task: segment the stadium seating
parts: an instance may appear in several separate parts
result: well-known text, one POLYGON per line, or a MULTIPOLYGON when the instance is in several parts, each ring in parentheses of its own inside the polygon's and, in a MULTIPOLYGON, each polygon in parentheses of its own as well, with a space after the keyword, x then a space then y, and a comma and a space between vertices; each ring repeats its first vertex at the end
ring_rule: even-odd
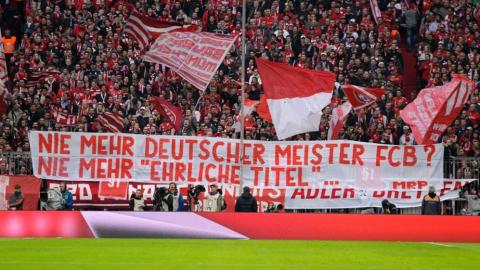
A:
MULTIPOLYGON (((103 130, 97 118, 98 112, 109 111, 125 115, 124 132, 140 134, 171 134, 228 137, 239 137, 235 124, 239 111, 240 43, 228 54, 206 92, 202 94, 173 72, 158 65, 142 62, 139 48, 121 31, 131 9, 161 20, 197 24, 204 32, 239 33, 241 1, 79 1, 62 1, 14 1, 2 7, 2 33, 10 31, 16 42, 14 48, 10 44, 11 40, 4 40, 9 76, 14 99, 0 118, 0 153, 29 151, 27 135, 29 130, 51 130, 81 132, 95 132, 103 130), (154 111, 147 99, 152 96, 162 96, 181 108, 184 115, 184 126, 178 131, 154 111), (61 123, 54 117, 60 113, 70 120, 61 123), (144 108, 146 119, 138 120, 144 108)), ((409 143, 414 137, 400 140, 406 129, 398 112, 415 96, 415 92, 423 86, 439 85, 449 80, 449 74, 453 72, 465 73, 477 83, 480 56, 478 52, 480 9, 477 4, 460 1, 424 1, 422 6, 413 5, 415 1, 378 0, 382 15, 375 24, 369 1, 255 1, 248 1, 247 52, 247 97, 253 100, 260 99, 262 91, 253 56, 265 55, 273 60, 304 68, 336 72, 339 85, 335 90, 331 108, 345 99, 341 85, 346 84, 385 88, 388 92, 375 104, 350 116, 340 138, 379 143, 409 143), (403 12, 408 1, 421 15, 422 21, 418 23, 419 35, 414 55, 406 52, 403 12), (416 70, 422 85, 417 84, 416 70)), ((477 88, 463 111, 441 140, 448 143, 448 156, 480 156, 479 132, 480 108, 477 88)), ((247 120, 245 137, 249 139, 276 140, 273 125, 254 112, 247 120)), ((295 136, 294 140, 326 140, 331 107, 326 108, 318 132, 295 136)), ((0 160, 0 173, 29 174, 28 158, 19 157, 17 165, 12 169, 4 160, 0 160)))

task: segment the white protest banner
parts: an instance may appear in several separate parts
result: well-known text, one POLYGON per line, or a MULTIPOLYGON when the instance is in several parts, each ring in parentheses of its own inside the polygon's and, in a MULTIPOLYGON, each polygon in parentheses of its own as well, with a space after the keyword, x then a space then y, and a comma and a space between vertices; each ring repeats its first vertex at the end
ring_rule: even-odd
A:
POLYGON ((172 32, 160 35, 143 57, 145 61, 152 62, 164 65, 170 68, 194 86, 203 91, 207 88, 209 83, 228 52, 236 39, 236 36, 221 35, 203 32, 199 33, 189 32, 172 32))
POLYGON ((154 136, 128 134, 48 132, 31 131, 29 135, 34 173, 36 177, 57 180, 102 181, 102 180, 159 183, 198 184, 241 185, 240 170, 244 171, 244 184, 253 187, 286 188, 286 206, 306 208, 307 203, 313 205, 325 199, 335 199, 327 204, 344 208, 376 204, 384 198, 418 201, 418 196, 426 193, 428 186, 433 185, 439 189, 443 188, 443 145, 402 146, 373 144, 351 141, 283 141, 277 142, 255 141, 245 141, 243 150, 240 149, 240 140, 204 137, 154 136), (240 162, 240 151, 244 152, 243 167, 240 162), (411 195, 403 195, 403 190, 411 195), (370 203, 363 203, 364 199, 370 203))

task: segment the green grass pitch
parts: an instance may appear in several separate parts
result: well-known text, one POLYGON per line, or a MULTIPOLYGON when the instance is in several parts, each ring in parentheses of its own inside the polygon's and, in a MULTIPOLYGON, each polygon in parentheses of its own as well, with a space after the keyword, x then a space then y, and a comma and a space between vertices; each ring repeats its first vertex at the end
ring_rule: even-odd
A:
POLYGON ((83 269, 117 270, 164 269, 239 269, 243 270, 258 269, 330 269, 334 270, 351 269, 393 270, 398 269, 427 269, 431 270, 480 269, 480 244, 380 242, 314 241, 199 240, 165 239, 0 239, 0 269, 30 270, 35 269, 60 269, 64 270, 83 269))

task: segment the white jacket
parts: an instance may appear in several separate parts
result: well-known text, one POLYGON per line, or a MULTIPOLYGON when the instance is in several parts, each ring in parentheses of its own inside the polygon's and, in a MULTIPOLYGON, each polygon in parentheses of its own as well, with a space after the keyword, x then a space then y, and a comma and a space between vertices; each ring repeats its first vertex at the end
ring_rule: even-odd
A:
POLYGON ((223 198, 221 194, 217 192, 216 194, 212 195, 209 193, 207 193, 205 197, 206 197, 203 211, 208 212, 222 212, 223 198))

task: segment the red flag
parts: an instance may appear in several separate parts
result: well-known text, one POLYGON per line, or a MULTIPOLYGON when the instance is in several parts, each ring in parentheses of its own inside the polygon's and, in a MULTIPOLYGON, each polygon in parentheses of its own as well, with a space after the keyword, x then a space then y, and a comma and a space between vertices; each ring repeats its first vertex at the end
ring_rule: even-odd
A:
POLYGON ((380 10, 378 4, 377 0, 370 0, 370 5, 373 16, 376 23, 378 24, 378 20, 382 15, 380 10))
POLYGON ((257 106, 256 110, 257 114, 265 120, 271 123, 272 123, 272 119, 268 106, 267 100, 265 95, 262 95, 259 103, 257 106))
POLYGON ((358 86, 352 85, 344 85, 342 87, 344 92, 351 104, 354 110, 366 107, 372 104, 382 97, 385 93, 385 89, 379 88, 366 88, 358 86))
POLYGON ((332 110, 332 113, 329 126, 328 134, 328 138, 329 140, 333 140, 337 138, 340 132, 341 128, 343 128, 348 116, 348 115, 352 108, 352 104, 350 102, 346 102, 339 106, 338 106, 332 110))
POLYGON ((198 26, 194 25, 190 25, 186 26, 178 23, 164 22, 142 15, 136 11, 133 11, 130 16, 126 23, 124 28, 124 32, 129 35, 132 39, 136 41, 141 49, 147 48, 150 44, 158 38, 162 33, 173 32, 192 32, 197 31, 198 26))
POLYGON ((174 126, 176 131, 180 130, 182 126, 183 115, 181 109, 177 107, 168 101, 161 97, 154 97, 150 99, 151 103, 158 112, 164 117, 174 126))
POLYGON ((400 113, 401 117, 411 128, 416 141, 421 144, 429 144, 436 143, 438 139, 462 110, 474 88, 474 83, 464 75, 456 74, 452 74, 452 81, 437 87, 423 89, 414 101, 407 105, 400 113))
POLYGON ((323 71, 316 71, 293 67, 287 65, 282 63, 277 63, 258 58, 256 60, 258 69, 262 82, 269 109, 277 135, 280 140, 299 134, 312 131, 318 131, 321 119, 322 111, 330 102, 336 77, 334 73, 323 71))
POLYGON ((42 71, 37 71, 33 72, 29 75, 26 83, 26 87, 33 87, 35 86, 44 80, 51 74, 54 78, 58 79, 60 74, 62 74, 58 70, 50 68, 42 71))
POLYGON ((142 58, 146 61, 161 64, 169 68, 198 89, 204 91, 208 86, 215 73, 237 38, 236 36, 222 35, 204 32, 200 33, 186 32, 172 32, 163 34, 155 40, 150 49, 142 58))
POLYGON ((76 125, 80 117, 79 115, 75 115, 69 114, 58 108, 52 108, 50 111, 52 115, 56 122, 62 125, 68 125, 66 126, 76 125))
POLYGON ((128 2, 128 0, 127 1, 121 0, 120 1, 116 1, 116 3, 111 7, 117 9, 118 9, 120 5, 122 5, 126 7, 124 8, 131 10, 135 10, 135 6, 131 3, 128 2))
POLYGON ((244 103, 244 107, 243 114, 244 115, 240 114, 235 118, 236 122, 234 124, 234 129, 236 130, 240 130, 241 128, 241 120, 245 120, 244 126, 246 130, 250 127, 247 126, 251 123, 252 119, 252 118, 249 117, 254 110, 256 110, 257 106, 259 106, 260 101, 256 100, 253 100, 246 98, 244 103))
POLYGON ((246 98, 244 103, 244 107, 243 116, 244 117, 251 115, 251 113, 255 110, 258 105, 260 101, 256 100, 253 100, 246 98))
POLYGON ((124 123, 123 116, 117 113, 109 112, 105 112, 102 114, 98 115, 97 120, 98 123, 103 127, 104 131, 109 132, 115 133, 122 132, 124 128, 124 123))

